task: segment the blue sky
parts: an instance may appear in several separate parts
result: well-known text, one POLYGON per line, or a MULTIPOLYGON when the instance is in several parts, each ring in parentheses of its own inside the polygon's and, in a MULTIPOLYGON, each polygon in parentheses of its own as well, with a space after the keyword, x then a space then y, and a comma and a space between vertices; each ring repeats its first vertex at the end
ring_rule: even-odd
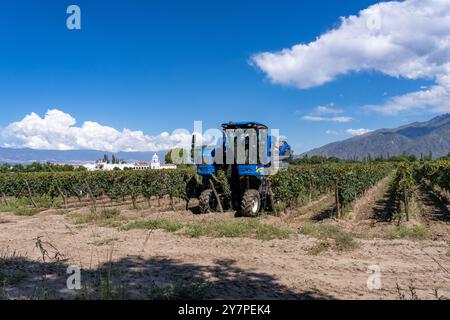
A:
MULTIPOLYGON (((392 114, 360 108, 370 105, 382 105, 390 98, 418 91, 437 82, 433 77, 403 76, 394 77, 378 65, 368 70, 354 72, 356 67, 347 68, 344 74, 333 75, 333 80, 307 88, 274 78, 269 71, 251 61, 254 55, 263 52, 277 52, 297 44, 308 44, 340 25, 339 17, 353 15, 379 1, 346 0, 342 1, 317 0, 313 1, 264 1, 258 0, 236 1, 123 1, 49 0, 31 1, 17 0, 2 3, 0 14, 0 36, 2 43, 0 54, 0 127, 4 129, 33 112, 43 118, 48 109, 57 109, 72 116, 80 127, 85 121, 94 121, 121 131, 126 128, 153 136, 179 128, 193 129, 193 120, 204 120, 204 127, 218 127, 220 123, 230 120, 255 120, 280 129, 298 153, 330 142, 350 137, 349 129, 373 129, 398 126, 409 122, 429 119, 443 110, 428 108, 392 114), (66 26, 66 9, 71 3, 81 7, 81 30, 68 30, 66 26), (350 122, 308 121, 305 116, 333 118, 338 116, 352 118, 350 122), (317 106, 327 106, 336 112, 331 115, 317 114, 317 106)), ((11 130, 0 136, 0 144, 11 146, 30 146, 10 136, 21 132, 11 130)))

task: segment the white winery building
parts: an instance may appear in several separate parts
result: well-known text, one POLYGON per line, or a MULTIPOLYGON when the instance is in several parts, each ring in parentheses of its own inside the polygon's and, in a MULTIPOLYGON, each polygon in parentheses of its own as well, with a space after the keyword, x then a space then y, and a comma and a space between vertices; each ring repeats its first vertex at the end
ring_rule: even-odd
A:
POLYGON ((123 170, 127 169, 134 170, 156 170, 173 169, 177 169, 177 165, 173 164, 167 164, 161 163, 157 154, 155 153, 152 158, 152 161, 148 163, 149 162, 133 163, 134 164, 125 163, 115 164, 102 162, 98 162, 91 164, 85 164, 84 167, 89 171, 104 171, 123 170))

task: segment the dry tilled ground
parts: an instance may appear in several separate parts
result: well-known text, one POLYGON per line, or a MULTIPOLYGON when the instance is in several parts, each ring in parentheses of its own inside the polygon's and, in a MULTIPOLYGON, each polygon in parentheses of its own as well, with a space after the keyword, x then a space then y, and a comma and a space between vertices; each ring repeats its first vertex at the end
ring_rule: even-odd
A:
POLYGON ((130 203, 112 206, 107 201, 98 203, 96 212, 88 206, 79 207, 72 205, 67 209, 51 209, 43 211, 19 208, 3 208, 0 214, 0 296, 5 299, 131 299, 421 299, 443 299, 450 296, 450 263, 448 207, 433 191, 423 188, 417 189, 415 218, 399 226, 389 218, 389 199, 388 188, 391 178, 386 178, 356 201, 345 219, 339 221, 329 218, 333 210, 333 197, 325 194, 301 208, 284 213, 280 217, 264 216, 257 219, 238 218, 232 213, 197 215, 194 200, 187 211, 181 202, 176 203, 177 211, 172 211, 168 200, 147 202, 141 202, 138 209, 133 209, 130 203), (70 264, 81 268, 81 290, 67 289, 67 268, 70 264))

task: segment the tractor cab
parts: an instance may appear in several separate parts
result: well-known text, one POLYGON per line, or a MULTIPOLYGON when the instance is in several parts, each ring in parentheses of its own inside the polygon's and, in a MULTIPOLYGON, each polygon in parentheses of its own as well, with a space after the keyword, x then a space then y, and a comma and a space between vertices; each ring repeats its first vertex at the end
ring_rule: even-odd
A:
POLYGON ((240 176, 264 176, 269 175, 280 168, 280 163, 286 164, 291 158, 291 148, 286 141, 275 141, 275 138, 269 134, 269 130, 267 126, 257 122, 231 122, 222 124, 224 133, 225 149, 227 153, 230 152, 234 155, 233 164, 237 165, 237 170, 240 176))

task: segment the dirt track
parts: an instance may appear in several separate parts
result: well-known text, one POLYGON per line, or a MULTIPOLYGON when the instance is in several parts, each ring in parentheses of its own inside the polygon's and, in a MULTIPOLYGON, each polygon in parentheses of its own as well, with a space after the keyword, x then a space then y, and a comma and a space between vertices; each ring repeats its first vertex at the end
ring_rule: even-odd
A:
MULTIPOLYGON (((29 272, 26 279, 6 290, 9 297, 30 296, 44 283, 50 297, 75 298, 77 294, 65 288, 66 275, 57 269, 47 268, 42 262, 42 254, 36 246, 36 238, 40 237, 52 258, 56 250, 45 243, 51 243, 67 260, 64 264, 75 264, 86 270, 95 270, 103 265, 107 265, 111 254, 113 270, 121 270, 121 281, 127 283, 127 297, 142 297, 143 288, 154 284, 162 286, 182 280, 200 279, 209 284, 208 297, 218 299, 242 298, 247 299, 398 299, 400 295, 397 289, 397 283, 407 298, 412 294, 408 288, 413 287, 420 299, 434 299, 433 290, 437 288, 440 295, 450 297, 450 270, 449 244, 444 241, 372 240, 358 240, 360 247, 354 251, 341 253, 330 250, 317 255, 311 255, 308 250, 319 241, 296 233, 287 240, 262 241, 253 239, 207 238, 194 239, 157 230, 151 232, 140 230, 122 231, 90 225, 83 227, 72 224, 67 217, 48 211, 32 217, 20 217, 9 214, 0 214, 5 223, 0 224, 0 248, 9 252, 15 251, 27 257, 22 268, 29 272), (367 288, 368 268, 374 265, 381 267, 382 289, 372 291, 367 288), (42 272, 52 275, 42 282, 42 272), (104 240, 104 245, 99 244, 99 240, 104 240)), ((143 211, 139 215, 149 217, 165 216, 180 220, 235 219, 232 213, 222 215, 194 216, 191 212, 163 213, 151 213, 143 211)), ((270 217, 265 219, 269 224, 278 218, 270 217)))

